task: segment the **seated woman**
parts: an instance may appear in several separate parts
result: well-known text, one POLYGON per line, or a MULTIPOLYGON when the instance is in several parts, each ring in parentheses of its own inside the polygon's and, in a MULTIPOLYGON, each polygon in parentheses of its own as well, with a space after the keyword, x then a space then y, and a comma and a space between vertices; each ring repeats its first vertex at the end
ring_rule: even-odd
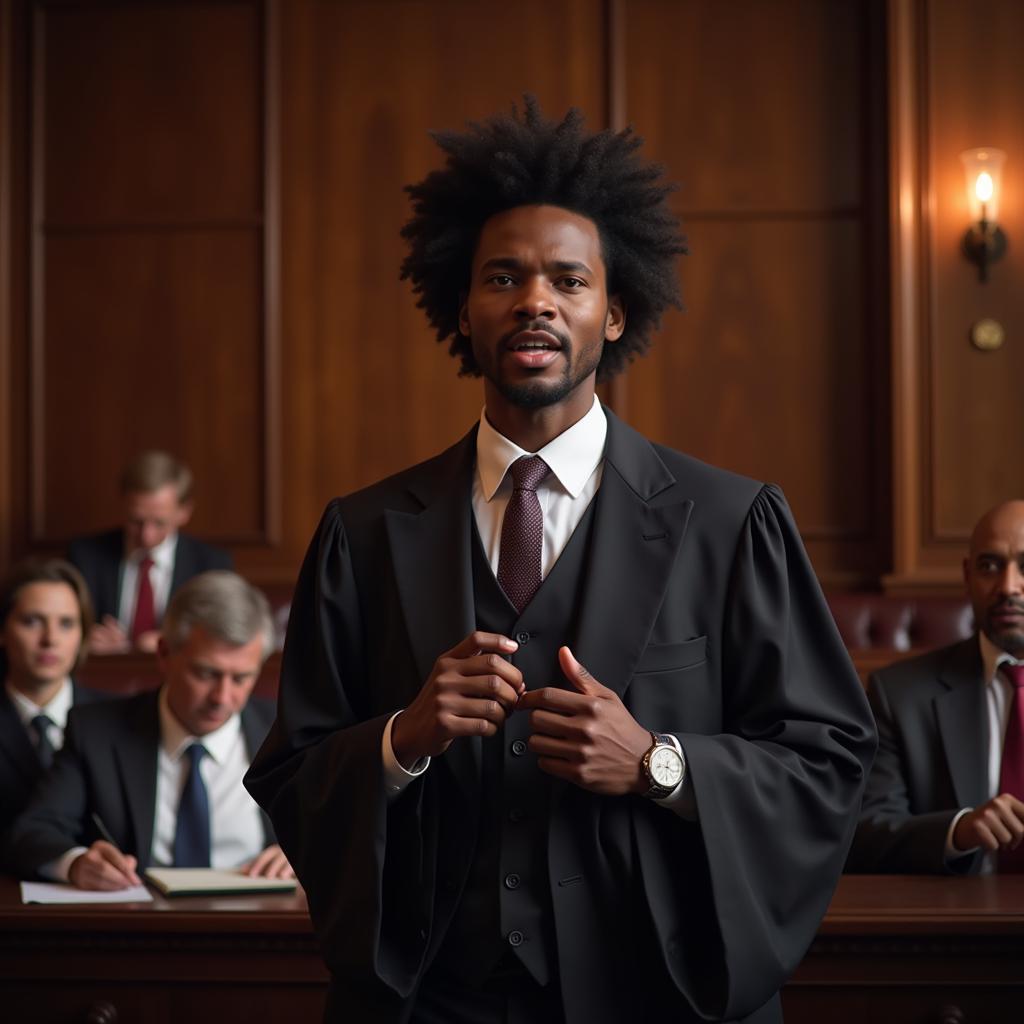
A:
POLYGON ((37 781, 50 765, 55 750, 62 746, 65 722, 72 704, 100 700, 106 696, 73 683, 71 675, 85 657, 84 640, 92 623, 91 604, 83 578, 71 564, 58 559, 34 559, 15 565, 0 585, 0 837, 5 833, 27 802, 37 781))

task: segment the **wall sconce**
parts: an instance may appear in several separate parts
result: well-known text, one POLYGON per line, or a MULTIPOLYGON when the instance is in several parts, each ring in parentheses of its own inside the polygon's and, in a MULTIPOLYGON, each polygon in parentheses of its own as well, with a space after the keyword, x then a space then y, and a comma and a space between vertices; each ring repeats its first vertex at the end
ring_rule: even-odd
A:
POLYGON ((1001 172, 1006 153, 990 146, 963 151, 960 155, 965 171, 969 206, 971 213, 972 225, 963 238, 962 249, 967 258, 979 266, 979 281, 986 282, 988 265, 1001 257, 1006 252, 1007 238, 998 225, 998 210, 1001 193, 1001 172))

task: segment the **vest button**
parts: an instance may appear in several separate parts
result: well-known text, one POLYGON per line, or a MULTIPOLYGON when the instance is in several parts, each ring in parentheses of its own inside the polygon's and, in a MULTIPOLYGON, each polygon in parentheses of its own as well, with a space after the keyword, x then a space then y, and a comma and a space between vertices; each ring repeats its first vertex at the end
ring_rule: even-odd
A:
POLYGON ((514 873, 510 873, 505 876, 504 883, 507 889, 514 890, 520 886, 521 882, 520 876, 514 873))
POLYGON ((525 816, 524 809, 516 807, 509 810, 508 815, 508 819, 510 822, 517 823, 521 822, 525 816))
POLYGON ((511 745, 511 752, 513 756, 518 757, 522 756, 528 751, 527 743, 522 740, 515 740, 511 745))
POLYGON ((522 944, 524 940, 524 936, 522 932, 518 930, 514 930, 508 933, 507 938, 508 943, 513 947, 517 947, 522 944))
POLYGON ((515 639, 520 646, 526 645, 530 639, 530 634, 525 631, 521 631, 516 634, 515 639))

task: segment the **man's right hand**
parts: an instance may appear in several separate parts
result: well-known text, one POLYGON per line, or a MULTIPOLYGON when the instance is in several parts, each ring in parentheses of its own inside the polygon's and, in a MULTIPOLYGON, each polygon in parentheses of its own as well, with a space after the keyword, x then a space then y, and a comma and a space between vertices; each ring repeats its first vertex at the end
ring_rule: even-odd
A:
POLYGON ((1024 837, 1024 803, 1010 793, 1003 793, 963 815, 955 826, 952 838, 953 846, 962 852, 979 847, 991 852, 1001 849, 1015 849, 1024 837))
POLYGON ((391 737, 394 753, 400 764, 410 770, 421 758, 442 754, 454 739, 461 736, 492 736, 514 708, 525 687, 520 670, 505 659, 519 648, 515 641, 502 635, 475 631, 453 648, 439 656, 428 679, 413 702, 394 720, 391 737))
POLYGON ((114 891, 142 884, 136 872, 137 862, 135 857, 122 853, 117 847, 103 840, 97 840, 87 851, 72 862, 69 869, 69 882, 80 889, 114 891))
POLYGON ((100 655, 122 653, 129 651, 131 647, 127 634, 117 619, 109 615, 105 615, 101 622, 96 623, 91 629, 88 640, 88 648, 91 653, 100 655))

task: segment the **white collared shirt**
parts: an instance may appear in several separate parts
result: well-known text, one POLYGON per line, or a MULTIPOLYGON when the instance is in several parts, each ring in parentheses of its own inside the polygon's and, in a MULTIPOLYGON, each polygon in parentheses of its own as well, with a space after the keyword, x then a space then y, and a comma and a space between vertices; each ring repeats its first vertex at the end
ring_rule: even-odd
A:
POLYGON ((153 593, 155 618, 158 625, 162 620, 170 595, 178 536, 176 531, 171 533, 158 545, 151 550, 141 549, 123 557, 121 562, 118 619, 124 630, 129 631, 133 623, 138 586, 140 562, 148 555, 153 561, 149 574, 153 593))
POLYGON ((158 761, 155 816, 150 861, 153 865, 169 866, 173 864, 173 847, 178 807, 192 761, 184 756, 188 748, 197 741, 208 750, 200 765, 200 772, 207 790, 210 814, 211 867, 224 869, 237 867, 252 859, 264 848, 264 834, 258 806, 241 782, 250 760, 241 726, 240 714, 234 715, 221 727, 201 737, 193 736, 187 732, 169 708, 165 686, 159 697, 161 740, 158 761))
MULTIPOLYGON (((978 634, 985 684, 986 729, 987 739, 987 800, 999 795, 1002 753, 1013 695, 1013 686, 998 669, 1005 663, 1013 665, 1024 663, 996 646, 980 629, 978 634)), ((958 851, 952 845, 953 832, 961 817, 974 808, 962 808, 954 818, 947 833, 946 852, 947 859, 962 856, 972 851, 958 851)), ((996 866, 996 854, 985 854, 980 871, 984 874, 994 873, 996 866)))
POLYGON ((536 489, 543 516, 541 575, 546 577, 582 519, 600 484, 608 421, 596 396, 587 414, 535 454, 526 451, 496 431, 482 412, 477 437, 476 469, 473 482, 472 502, 478 533, 492 570, 497 576, 503 518, 514 487, 508 468, 520 457, 536 454, 543 459, 551 471, 536 489))
POLYGON ((31 722, 37 715, 44 714, 49 718, 52 724, 47 727, 47 736, 55 752, 63 746, 67 716, 73 704, 73 690, 70 678, 66 677, 54 697, 44 706, 39 706, 7 680, 5 687, 17 714, 34 746, 38 747, 39 737, 31 722))

